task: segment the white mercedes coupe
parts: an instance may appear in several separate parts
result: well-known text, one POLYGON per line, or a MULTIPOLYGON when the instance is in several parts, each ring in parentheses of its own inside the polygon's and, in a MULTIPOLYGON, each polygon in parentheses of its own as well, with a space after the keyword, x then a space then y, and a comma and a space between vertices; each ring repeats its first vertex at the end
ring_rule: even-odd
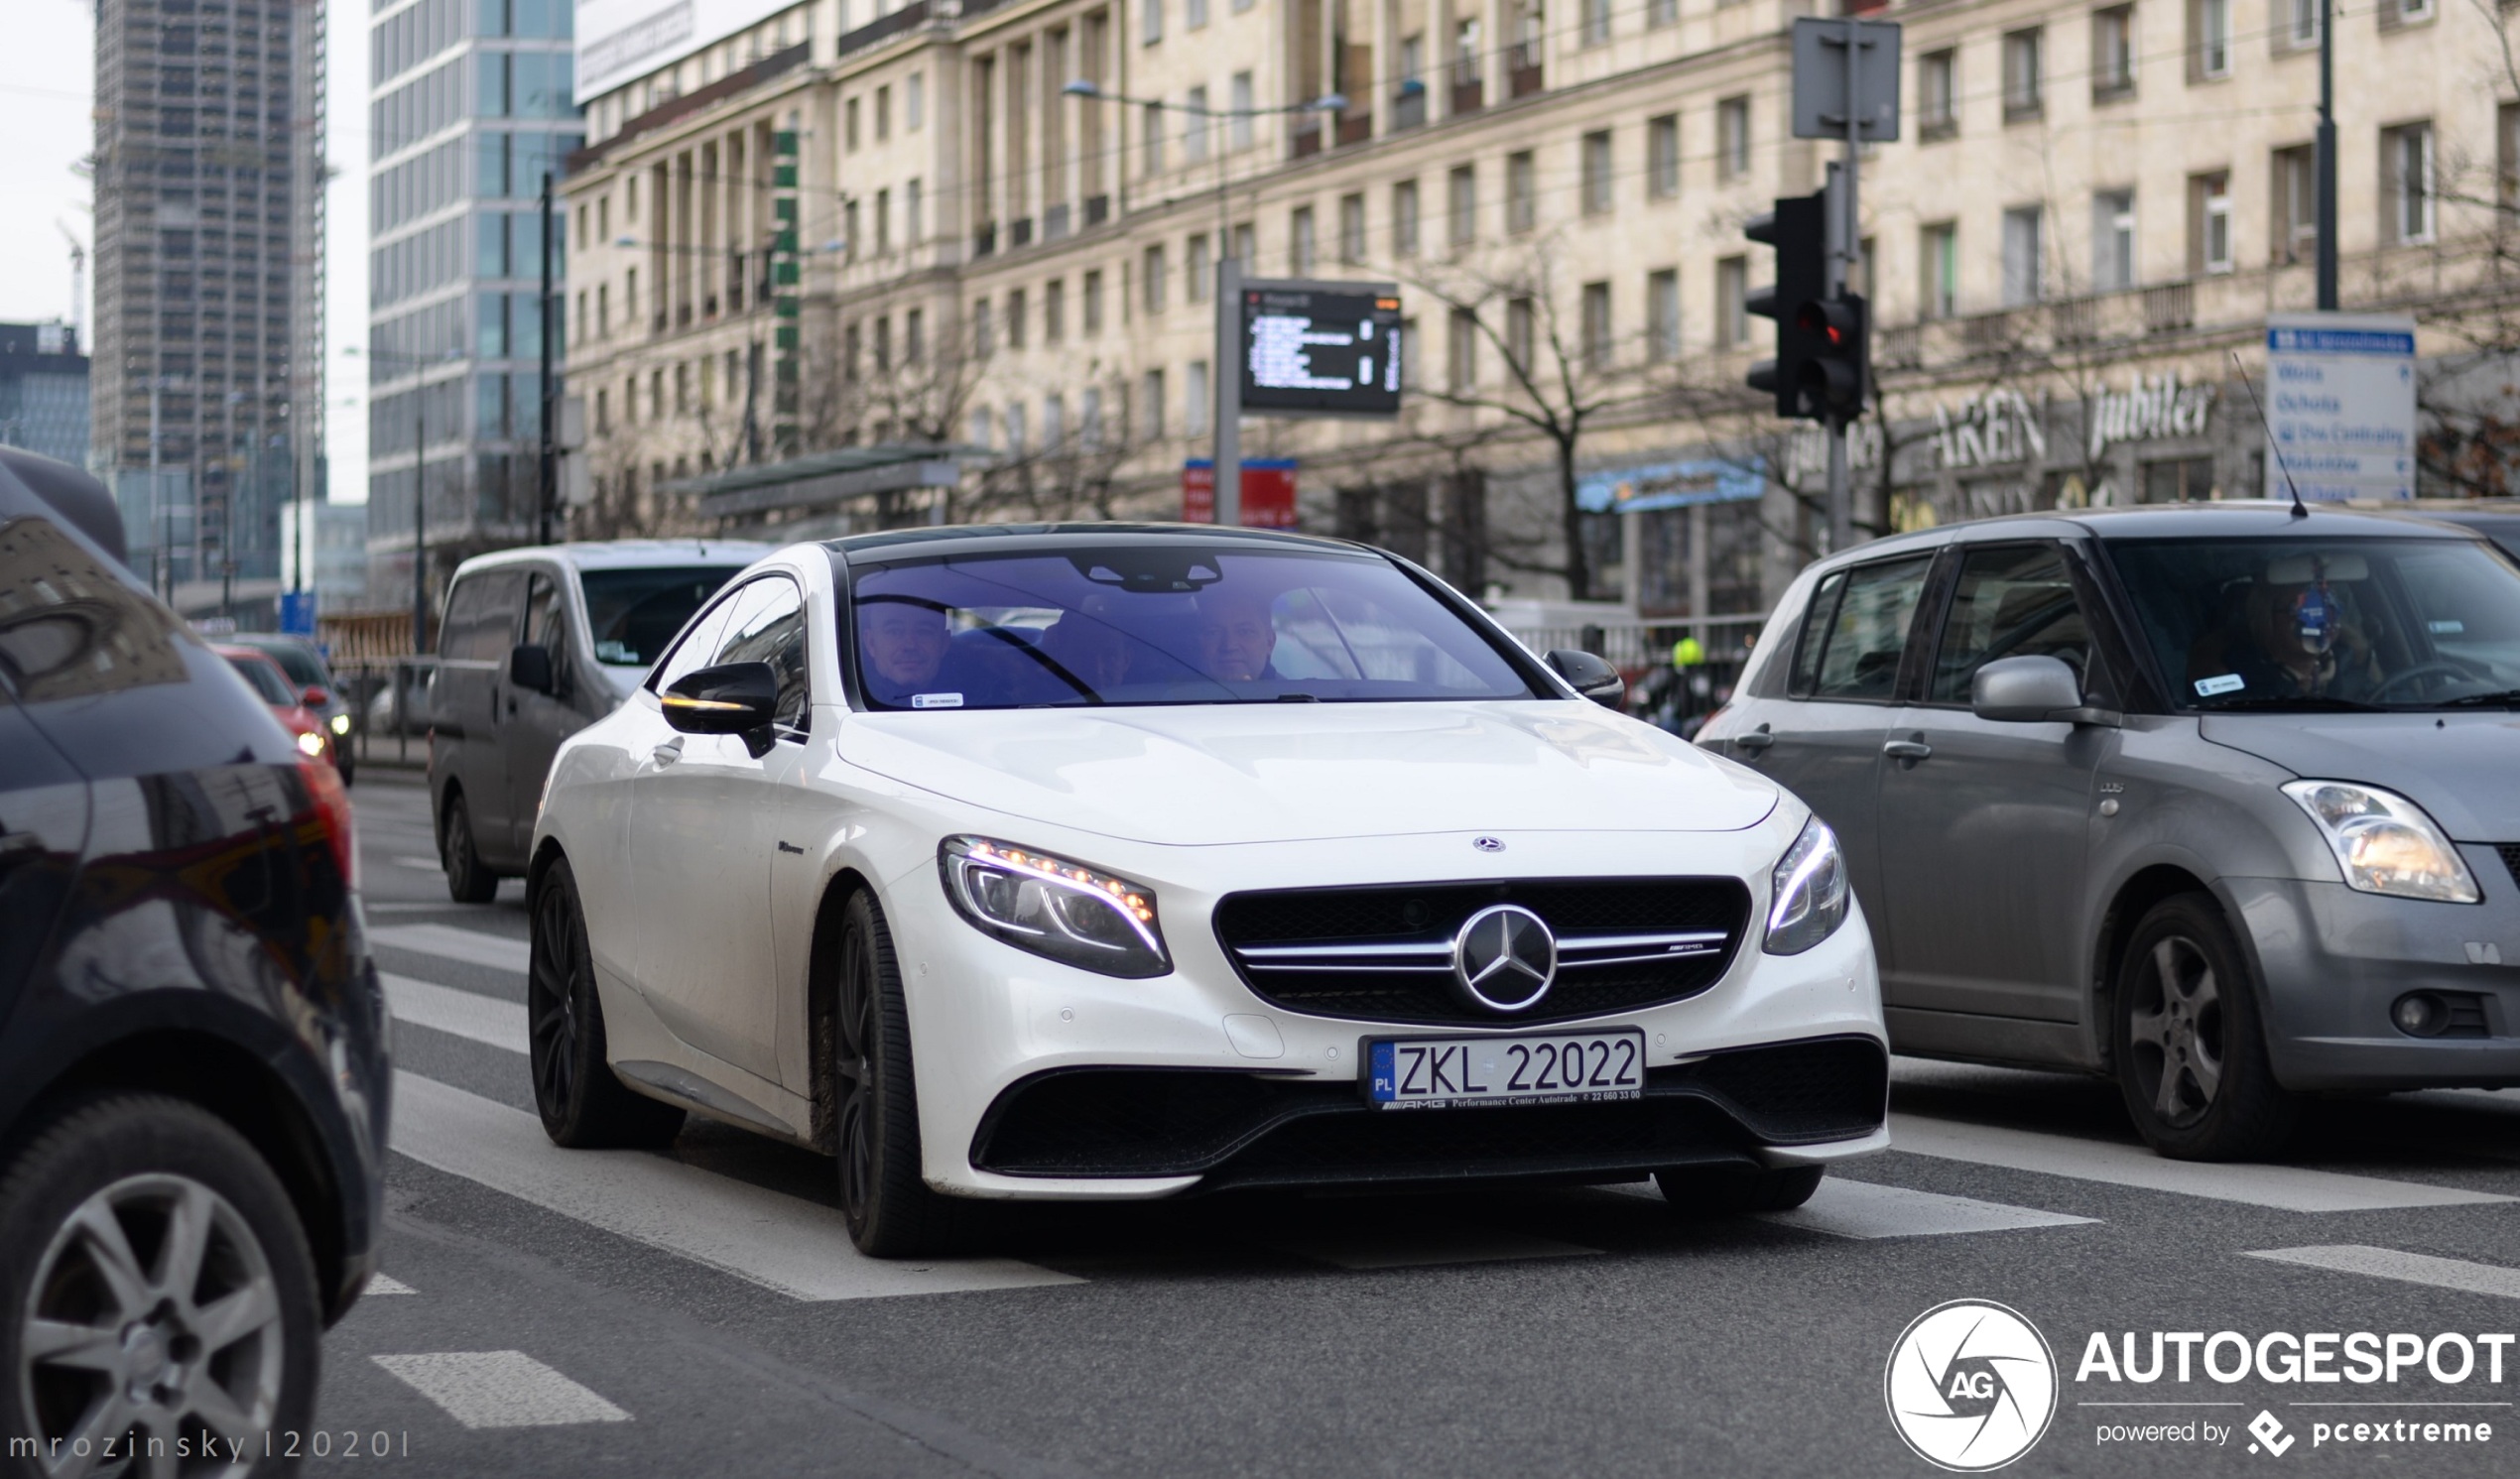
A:
POLYGON ((755 563, 692 621, 630 701, 566 742, 547 781, 531 856, 531 1076, 547 1132, 564 1147, 662 1144, 692 1111, 836 1157, 847 1223, 867 1254, 913 1256, 948 1243, 965 1198, 1150 1198, 1229 1188, 1657 1180, 1681 1211, 1777 1210, 1808 1199, 1827 1163, 1886 1146, 1887 1048, 1873 955, 1834 836, 1805 805, 1757 774, 1599 706, 1621 690, 1611 667, 1579 651, 1534 656, 1435 576, 1371 548, 1266 532, 1110 524, 921 529, 791 546, 755 563))

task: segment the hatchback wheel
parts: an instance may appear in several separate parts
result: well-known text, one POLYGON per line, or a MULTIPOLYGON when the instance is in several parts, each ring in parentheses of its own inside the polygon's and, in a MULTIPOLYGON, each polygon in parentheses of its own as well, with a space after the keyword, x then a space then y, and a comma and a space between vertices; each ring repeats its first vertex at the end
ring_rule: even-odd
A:
POLYGON ((450 897, 456 902, 471 904, 490 903, 495 897, 498 879, 479 858, 467 804, 460 791, 448 794, 441 826, 443 871, 450 897))
POLYGON ((161 1440, 168 1454, 186 1437, 198 1449, 204 1432, 242 1448, 241 1461, 188 1465, 186 1472, 238 1475, 256 1471, 266 1431, 304 1430, 313 1412, 321 1333, 313 1260, 291 1201, 267 1164, 234 1129, 194 1105, 158 1096, 132 1096, 85 1104, 39 1134, 0 1182, 0 1431, 36 1439, 39 1473, 124 1472, 119 1455, 161 1440))
POLYGON ((2298 1115, 2297 1101, 2274 1081, 2247 963, 2212 899, 2190 893, 2159 903, 2138 922, 2121 964, 2115 994, 2114 1057, 2120 1089, 2139 1133, 2161 1154, 2184 1159, 2224 1161, 2259 1158, 2280 1151, 2298 1115))
POLYGON ((567 1148, 662 1146, 674 1139, 686 1120, 685 1110, 629 1091, 609 1068, 600 999, 595 986, 582 912, 567 861, 559 858, 543 873, 534 901, 528 982, 529 1059, 537 1108, 551 1141, 567 1148))
POLYGON ((873 1257, 914 1257, 941 1251, 954 1239, 957 1209, 924 1183, 911 1046, 900 977, 888 928, 871 895, 861 890, 847 903, 842 918, 834 987, 834 1132, 842 1207, 855 1244, 873 1257))
POLYGON ((1725 1216, 1790 1210, 1804 1204, 1814 1195, 1826 1172, 1823 1167, 1765 1168, 1725 1166, 1682 1168, 1657 1171, 1655 1178, 1674 1214, 1685 1216, 1725 1216))

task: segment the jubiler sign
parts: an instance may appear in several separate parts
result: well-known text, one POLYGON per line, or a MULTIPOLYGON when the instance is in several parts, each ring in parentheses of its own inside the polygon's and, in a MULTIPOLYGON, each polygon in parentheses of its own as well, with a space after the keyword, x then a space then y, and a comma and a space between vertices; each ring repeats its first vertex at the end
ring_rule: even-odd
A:
POLYGON ((2270 314, 2267 333, 2267 410, 2272 453, 2266 465, 2267 497, 2288 498, 2286 473, 2304 500, 2413 497, 2416 418, 2414 322, 2404 315, 2270 314))

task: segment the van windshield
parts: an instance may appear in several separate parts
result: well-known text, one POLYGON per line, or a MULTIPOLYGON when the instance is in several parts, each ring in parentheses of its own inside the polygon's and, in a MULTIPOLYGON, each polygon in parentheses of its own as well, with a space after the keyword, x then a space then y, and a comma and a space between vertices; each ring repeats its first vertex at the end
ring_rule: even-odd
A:
POLYGON ((2259 540, 2109 541, 2106 547, 2179 707, 2205 711, 2405 710, 2520 704, 2520 569, 2490 546, 2465 540, 2259 540))
POLYGON ((1383 558, 1341 552, 1223 550, 1170 541, 1159 544, 1068 545, 1052 553, 931 557, 857 566, 852 581, 858 687, 877 708, 932 709, 1079 705, 1521 698, 1537 696, 1501 650, 1437 597, 1383 558))
POLYGON ((604 665, 640 668, 650 667, 693 613, 741 569, 737 566, 698 566, 599 569, 582 571, 579 578, 584 592, 594 655, 604 665))

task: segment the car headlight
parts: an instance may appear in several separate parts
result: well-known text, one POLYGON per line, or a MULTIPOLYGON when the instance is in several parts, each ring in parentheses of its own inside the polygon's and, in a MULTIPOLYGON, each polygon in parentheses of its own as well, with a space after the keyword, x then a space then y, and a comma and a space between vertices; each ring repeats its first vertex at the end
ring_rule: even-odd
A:
POLYGON ((1849 884, 1842 852, 1832 830, 1815 814, 1772 870, 1772 901, 1763 947, 1769 954, 1788 955, 1804 952, 1826 939, 1842 924, 1847 912, 1849 884))
POLYGON ((940 848, 940 866, 946 892, 960 915, 983 931, 1013 946, 1099 973, 1128 978, 1159 977, 1172 969, 1162 938, 1154 891, 1141 885, 1073 861, 980 836, 947 837, 940 848))
POLYGON ((2281 789, 2316 821, 2341 869, 2346 886, 2362 892, 2471 905, 2480 901, 2480 893, 2457 850, 2422 808, 2401 796, 2378 788, 2345 782, 2305 780, 2286 784, 2281 789))
POLYGON ((320 731, 311 731, 299 732, 295 738, 296 747, 305 755, 311 758, 320 757, 324 750, 324 741, 320 731))
POLYGON ((333 715, 329 721, 329 726, 335 735, 348 735, 351 725, 351 720, 348 712, 333 715))

